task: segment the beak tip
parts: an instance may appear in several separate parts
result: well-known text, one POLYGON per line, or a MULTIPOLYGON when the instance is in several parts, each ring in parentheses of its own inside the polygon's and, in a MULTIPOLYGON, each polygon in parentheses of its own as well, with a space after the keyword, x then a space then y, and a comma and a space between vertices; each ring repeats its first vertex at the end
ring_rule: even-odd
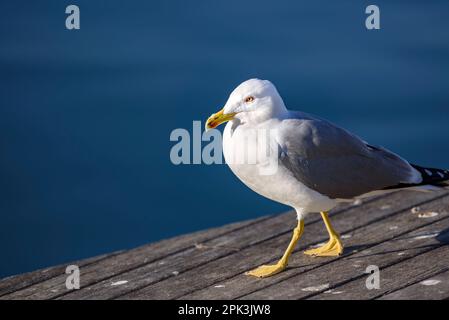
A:
POLYGON ((210 126, 210 122, 208 120, 205 124, 205 128, 204 126, 206 132, 212 129, 214 127, 210 126))
POLYGON ((223 109, 216 113, 211 115, 207 120, 205 124, 205 130, 206 132, 217 127, 222 123, 232 120, 235 113, 231 114, 224 114, 224 110, 223 109))

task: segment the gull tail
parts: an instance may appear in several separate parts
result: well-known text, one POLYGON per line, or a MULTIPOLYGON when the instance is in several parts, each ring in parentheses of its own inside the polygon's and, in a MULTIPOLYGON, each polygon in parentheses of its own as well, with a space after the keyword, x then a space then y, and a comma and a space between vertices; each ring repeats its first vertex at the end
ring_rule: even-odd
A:
POLYGON ((416 184, 410 183, 401 183, 397 185, 385 188, 383 189, 394 189, 411 188, 422 191, 430 191, 441 190, 442 188, 447 189, 449 188, 449 170, 432 168, 417 166, 419 165, 409 164, 418 171, 422 178, 421 182, 416 184))

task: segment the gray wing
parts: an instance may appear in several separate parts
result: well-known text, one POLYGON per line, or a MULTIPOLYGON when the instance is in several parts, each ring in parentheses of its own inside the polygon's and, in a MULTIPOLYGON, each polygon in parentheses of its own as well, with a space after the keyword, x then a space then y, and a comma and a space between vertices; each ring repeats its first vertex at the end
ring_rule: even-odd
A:
POLYGON ((279 138, 278 142, 284 154, 279 162, 285 167, 301 182, 310 188, 333 199, 350 199, 369 192, 382 189, 404 183, 420 183, 421 176, 409 163, 395 154, 383 148, 370 146, 359 138, 345 130, 327 121, 299 112, 292 113, 293 119, 284 120, 280 127, 279 138))

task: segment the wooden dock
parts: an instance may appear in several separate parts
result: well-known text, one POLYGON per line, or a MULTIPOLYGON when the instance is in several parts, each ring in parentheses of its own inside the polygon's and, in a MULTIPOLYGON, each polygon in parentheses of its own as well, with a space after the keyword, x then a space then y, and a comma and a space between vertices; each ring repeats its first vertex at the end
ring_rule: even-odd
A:
POLYGON ((270 278, 260 279, 247 276, 243 273, 262 264, 272 263, 281 256, 291 237, 291 231, 296 223, 293 212, 241 222, 161 241, 126 251, 117 252, 0 280, 0 299, 274 299, 449 299, 449 191, 423 193, 419 192, 402 191, 335 208, 331 213, 334 226, 341 234, 345 245, 345 253, 339 258, 314 258, 302 254, 302 250, 327 241, 327 234, 319 215, 310 215, 306 220, 305 231, 291 259, 287 270, 270 278), (68 290, 65 284, 67 276, 65 269, 68 264, 78 265, 80 269, 80 290, 68 290), (367 289, 366 284, 368 276, 365 269, 372 264, 379 268, 380 289, 367 289))

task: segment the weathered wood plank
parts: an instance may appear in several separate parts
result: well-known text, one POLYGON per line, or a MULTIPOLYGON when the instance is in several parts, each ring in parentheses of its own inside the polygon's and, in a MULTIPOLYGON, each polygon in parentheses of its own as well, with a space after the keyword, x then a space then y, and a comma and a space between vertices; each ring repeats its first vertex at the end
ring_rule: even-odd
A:
MULTIPOLYGON (((337 296, 333 294, 319 294, 312 297, 312 299, 372 299, 379 295, 384 294, 386 290, 393 288, 397 289, 419 279, 419 275, 412 273, 416 271, 431 274, 440 271, 441 266, 433 264, 432 260, 424 261, 428 251, 433 251, 447 243, 443 243, 434 235, 439 232, 442 234, 448 232, 444 230, 449 226, 449 220, 446 218, 406 234, 392 241, 383 244, 373 249, 370 253, 363 257, 354 257, 355 261, 352 263, 362 264, 363 268, 355 268, 356 276, 349 281, 340 281, 341 286, 338 284, 332 287, 333 292, 341 292, 342 294, 337 296), (381 269, 380 274, 380 290, 367 290, 365 283, 368 275, 364 273, 367 265, 376 265, 381 269), (383 270, 400 270, 397 274, 393 275, 394 283, 389 278, 389 272, 383 270)), ((447 266, 447 255, 446 262, 442 264, 447 266)))
MULTIPOLYGON (((363 244, 362 251, 347 255, 340 259, 332 260, 332 263, 322 265, 315 270, 297 274, 283 281, 257 291, 242 298, 252 299, 264 296, 268 296, 274 299, 282 298, 295 299, 303 299, 334 288, 357 277, 362 277, 365 282, 364 272, 367 266, 373 264, 382 267, 400 261, 430 249, 426 247, 408 248, 408 242, 399 240, 401 236, 415 231, 417 227, 422 227, 432 222, 425 219, 421 219, 407 211, 361 229, 354 233, 352 238, 348 239, 350 245, 363 244), (396 252, 404 252, 398 256, 396 252)), ((425 210, 435 210, 449 205, 449 196, 422 206, 425 210)), ((449 217, 449 212, 442 212, 438 219, 449 217)), ((422 245, 429 244, 430 239, 422 239, 422 245)), ((359 289, 356 294, 361 294, 359 289)))
MULTIPOLYGON (((385 295, 380 297, 379 299, 386 300, 442 300, 449 299, 449 271, 446 271, 438 274, 409 286, 385 295)), ((448 257, 443 257, 447 261, 448 257)))
MULTIPOLYGON (((240 251, 212 261, 197 268, 148 286, 120 297, 127 299, 174 299, 212 285, 219 284, 223 281, 239 275, 239 285, 237 289, 240 293, 250 283, 269 283, 296 272, 300 272, 304 269, 317 268, 324 260, 302 260, 303 268, 293 267, 298 265, 297 254, 293 257, 290 270, 274 277, 262 280, 244 276, 241 273, 255 267, 260 264, 272 262, 281 255, 290 237, 290 231, 288 233, 251 246, 240 251)), ((353 207, 339 214, 337 218, 333 220, 337 229, 344 233, 350 232, 360 227, 369 225, 390 216, 395 215, 398 209, 408 209, 414 204, 409 201, 401 201, 405 194, 395 194, 382 199, 382 201, 369 203, 362 208, 363 214, 356 214, 361 208, 353 207), (385 210, 378 210, 381 205, 385 210)), ((325 241, 327 237, 321 222, 306 227, 300 247, 301 249, 315 243, 325 241)), ((417 202, 429 200, 442 195, 418 193, 415 196, 417 202)))
MULTIPOLYGON (((268 219, 270 217, 262 217, 257 219, 234 223, 223 226, 163 240, 127 251, 123 251, 107 255, 76 262, 71 262, 66 265, 74 264, 79 266, 82 274, 82 286, 86 286, 101 280, 151 262, 168 256, 191 247, 198 243, 224 235, 227 233, 238 230, 252 224, 268 219)), ((56 297, 67 292, 65 285, 65 280, 67 276, 65 273, 65 266, 57 266, 17 276, 6 278, 0 281, 0 299, 48 299, 56 297)))
MULTIPOLYGON (((44 268, 36 271, 26 273, 19 275, 14 275, 9 277, 3 278, 0 282, 0 297, 12 292, 24 289, 34 284, 42 282, 60 275, 65 273, 65 270, 68 264, 64 265, 53 266, 48 268, 44 268)), ((112 253, 98 256, 70 263, 82 267, 84 267, 97 262, 107 257, 111 258, 112 257, 119 253, 119 252, 112 253)))
MULTIPOLYGON (((448 263, 447 258, 449 255, 449 246, 445 245, 431 250, 427 250, 423 253, 412 258, 380 270, 380 276, 381 282, 380 289, 367 290, 365 285, 366 277, 359 278, 334 289, 345 293, 343 295, 328 295, 329 299, 348 299, 352 300, 369 299, 375 299, 403 287, 407 287, 415 283, 429 278, 448 270, 448 263), (360 294, 363 290, 363 295, 360 294)), ((313 299, 322 299, 327 297, 323 295, 319 297, 313 297, 313 299)))
MULTIPOLYGON (((215 298, 234 299, 249 293, 248 298, 262 298, 296 298, 287 296, 289 291, 282 287, 291 288, 292 294, 296 295, 299 288, 305 288, 316 285, 319 278, 329 279, 328 284, 334 277, 337 282, 340 275, 350 279, 353 275, 353 270, 348 268, 348 262, 344 261, 345 258, 313 258, 303 255, 294 255, 288 270, 276 276, 262 280, 244 276, 240 274, 231 278, 213 283, 206 288, 182 297, 188 299, 204 299, 211 296, 215 298), (225 286, 218 290, 215 285, 225 286), (337 265, 330 263, 336 260, 337 265)), ((416 218, 408 209, 399 214, 389 215, 384 219, 369 224, 365 224, 361 227, 352 231, 351 238, 345 240, 348 249, 344 255, 352 254, 354 250, 372 247, 382 241, 386 241, 405 232, 411 231, 430 221, 416 218), (390 230, 391 226, 398 228, 390 230)), ((436 201, 422 205, 423 210, 440 208, 449 205, 449 198, 445 197, 436 201)), ((342 231, 343 216, 333 221, 337 228, 342 231)), ((254 254, 267 255, 268 249, 262 247, 259 251, 253 249, 254 254)), ((223 268, 229 269, 230 265, 224 264, 223 268)), ((300 297, 308 292, 299 292, 300 297)), ((247 261, 252 261, 249 256, 247 261)), ((369 215, 365 211, 363 215, 369 215)), ((442 214, 440 218, 446 216, 442 214)), ((266 263, 271 261, 263 261, 266 263)))

